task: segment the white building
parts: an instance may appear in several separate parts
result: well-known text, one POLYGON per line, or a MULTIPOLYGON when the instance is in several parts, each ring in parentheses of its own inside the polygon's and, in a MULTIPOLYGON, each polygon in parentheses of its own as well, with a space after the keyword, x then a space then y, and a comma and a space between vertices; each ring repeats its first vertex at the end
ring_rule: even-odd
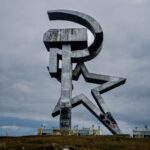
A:
POLYGON ((150 138, 150 129, 147 128, 143 129, 139 129, 137 128, 133 130, 133 138, 150 138))
MULTIPOLYGON (((93 128, 95 127, 89 128, 84 128, 78 129, 78 127, 71 130, 71 135, 83 136, 96 135, 103 135, 103 133, 101 129, 100 130, 100 126, 98 129, 93 128)), ((38 128, 37 133, 39 135, 61 135, 61 132, 59 128, 52 128, 40 127, 42 128, 38 128)))
POLYGON ((102 135, 102 131, 99 127, 99 129, 89 128, 83 128, 81 129, 74 129, 73 132, 75 135, 82 136, 95 135, 102 135))

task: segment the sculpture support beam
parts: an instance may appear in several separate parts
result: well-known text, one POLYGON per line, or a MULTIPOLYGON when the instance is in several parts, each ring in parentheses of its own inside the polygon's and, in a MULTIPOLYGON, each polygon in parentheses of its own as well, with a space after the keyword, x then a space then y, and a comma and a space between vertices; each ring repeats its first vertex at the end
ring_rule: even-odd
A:
POLYGON ((49 49, 49 65, 48 69, 51 76, 57 78, 61 83, 61 94, 58 105, 59 105, 60 119, 60 125, 61 133, 64 135, 69 134, 71 127, 71 109, 72 89, 72 57, 78 57, 72 53, 78 48, 80 49, 84 48, 87 48, 87 29, 83 28, 69 29, 71 28, 67 29, 51 29, 47 31, 44 35, 44 42, 48 44, 47 45, 49 49), (60 58, 62 61, 62 66, 63 67, 59 68, 59 62, 60 58))
POLYGON ((64 133, 66 129, 71 129, 71 101, 70 103, 72 96, 72 71, 71 54, 71 45, 69 44, 65 44, 67 45, 62 45, 62 64, 61 81, 61 89, 60 106, 60 126, 61 130, 64 130, 64 133))

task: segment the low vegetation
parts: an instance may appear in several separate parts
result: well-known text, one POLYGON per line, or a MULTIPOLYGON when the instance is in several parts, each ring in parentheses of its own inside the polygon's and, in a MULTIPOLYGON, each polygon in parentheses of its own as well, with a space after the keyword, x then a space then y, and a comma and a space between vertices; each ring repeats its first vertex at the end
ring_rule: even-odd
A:
POLYGON ((65 147, 67 147, 71 150, 150 150, 150 139, 135 139, 126 137, 108 136, 84 136, 86 137, 80 136, 30 136, 28 137, 0 137, 0 150, 61 150, 65 147))

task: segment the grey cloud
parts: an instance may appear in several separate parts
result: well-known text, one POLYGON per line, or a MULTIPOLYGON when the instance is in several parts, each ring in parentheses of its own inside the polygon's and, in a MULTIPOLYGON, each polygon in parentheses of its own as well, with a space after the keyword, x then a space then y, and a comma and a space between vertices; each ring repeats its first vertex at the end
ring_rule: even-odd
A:
MULTIPOLYGON (((150 66, 150 53, 149 49, 150 33, 149 27, 150 23, 150 10, 149 8, 150 2, 145 0, 119 0, 109 1, 96 0, 93 2, 86 0, 78 0, 74 1, 66 0, 46 0, 42 1, 38 0, 27 1, 19 0, 6 0, 4 1, 0 0, 0 16, 1 20, 0 27, 0 116, 25 118, 39 120, 54 120, 50 115, 60 95, 60 84, 55 79, 51 79, 46 69, 48 62, 48 54, 42 41, 43 33, 50 28, 65 27, 77 27, 77 25, 72 23, 64 22, 61 25, 59 21, 53 22, 49 22, 46 12, 52 9, 72 9, 89 14, 97 19, 100 23, 104 31, 104 45, 101 53, 93 60, 86 63, 90 72, 119 76, 127 78, 127 84, 116 89, 102 96, 120 123, 120 126, 127 131, 127 127, 131 129, 134 125, 149 124, 149 106, 150 90, 149 82, 150 66)), ((99 123, 92 115, 81 106, 73 111, 73 123, 88 124, 94 123, 98 125, 99 123)), ((85 92, 90 98, 92 100, 89 89, 96 85, 83 84, 85 82, 81 79, 81 84, 74 83, 77 88, 75 89, 74 94, 85 92)), ((59 119, 56 117, 55 121, 59 119)))

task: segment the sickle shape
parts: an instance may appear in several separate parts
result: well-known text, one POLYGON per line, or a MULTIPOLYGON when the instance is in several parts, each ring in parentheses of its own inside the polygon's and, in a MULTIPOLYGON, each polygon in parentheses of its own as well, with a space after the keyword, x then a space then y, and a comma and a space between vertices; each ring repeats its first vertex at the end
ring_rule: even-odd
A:
POLYGON ((91 31, 95 38, 94 41, 88 48, 89 53, 87 53, 87 49, 79 50, 73 52, 76 53, 72 55, 74 55, 73 60, 84 61, 90 60, 94 58, 101 50, 102 48, 103 36, 103 32, 101 27, 97 21, 93 18, 90 16, 80 12, 69 10, 51 10, 53 11, 48 11, 48 15, 50 20, 62 20, 71 21, 82 25, 89 29, 91 31))

